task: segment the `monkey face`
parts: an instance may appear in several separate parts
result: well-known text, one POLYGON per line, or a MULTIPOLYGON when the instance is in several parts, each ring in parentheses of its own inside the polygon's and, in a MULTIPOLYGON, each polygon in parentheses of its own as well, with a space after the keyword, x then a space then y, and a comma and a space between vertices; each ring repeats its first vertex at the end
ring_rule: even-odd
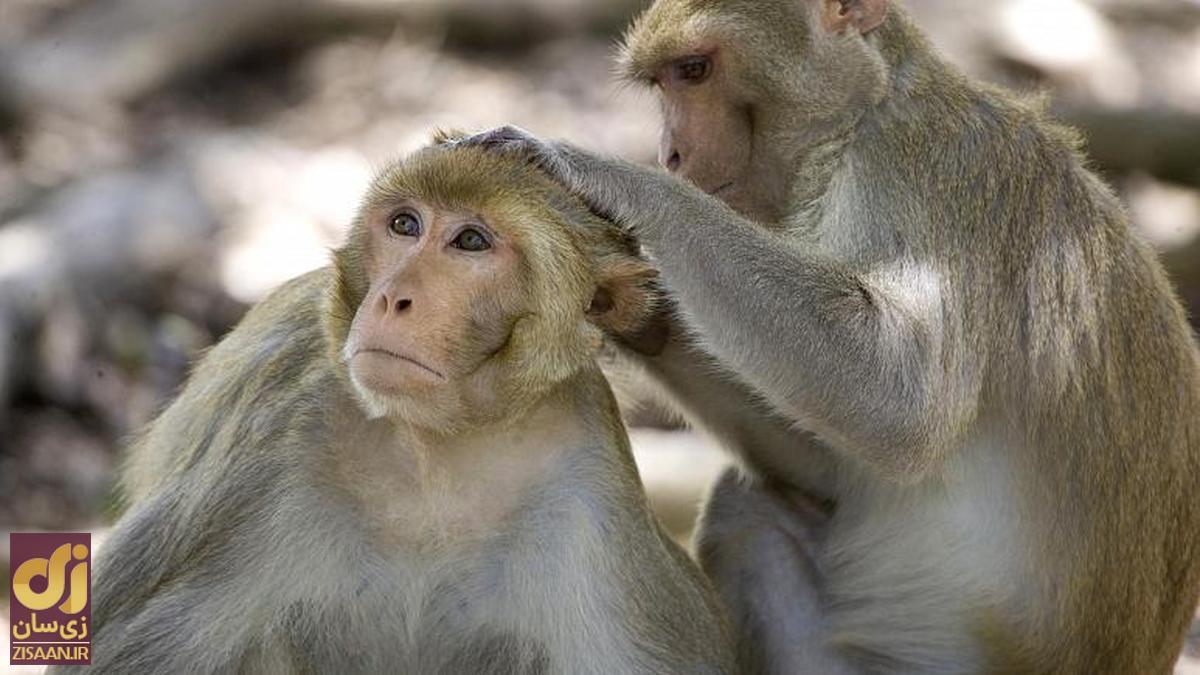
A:
POLYGON ((622 52, 622 69, 627 80, 656 89, 664 116, 658 158, 664 168, 683 177, 752 220, 777 224, 791 209, 791 178, 811 149, 805 146, 858 117, 856 111, 874 101, 886 78, 879 57, 868 49, 861 34, 877 28, 886 14, 886 0, 767 0, 737 1, 657 0, 629 31, 622 52))
POLYGON ((669 171, 678 174, 714 196, 732 201, 743 192, 752 167, 752 127, 748 108, 740 105, 729 95, 724 55, 714 46, 698 44, 695 48, 659 67, 653 79, 659 93, 663 120, 658 156, 660 164, 669 171))
POLYGON ((653 270, 629 250, 612 225, 599 220, 582 203, 521 159, 495 156, 480 149, 433 146, 388 169, 374 182, 346 245, 335 253, 335 271, 327 333, 346 367, 352 385, 367 412, 447 434, 485 426, 513 416, 552 387, 592 362, 604 331, 635 331, 651 312, 653 270))
POLYGON ((657 49, 653 61, 640 66, 645 69, 635 78, 654 87, 659 96, 662 118, 658 158, 664 169, 679 175, 751 219, 773 222, 781 218, 786 206, 786 163, 774 144, 763 142, 763 129, 756 129, 755 120, 762 111, 747 78, 742 74, 742 55, 733 48, 727 36, 696 30, 670 47, 657 49))
POLYGON ((366 251, 363 262, 370 285, 353 318, 343 352, 354 385, 373 412, 381 416, 397 412, 410 419, 436 417, 439 426, 455 426, 476 418, 491 417, 471 409, 488 410, 497 404, 486 390, 494 388, 496 374, 489 363, 505 347, 520 316, 528 311, 529 303, 518 242, 477 214, 438 208, 413 199, 373 210, 364 220, 366 251))

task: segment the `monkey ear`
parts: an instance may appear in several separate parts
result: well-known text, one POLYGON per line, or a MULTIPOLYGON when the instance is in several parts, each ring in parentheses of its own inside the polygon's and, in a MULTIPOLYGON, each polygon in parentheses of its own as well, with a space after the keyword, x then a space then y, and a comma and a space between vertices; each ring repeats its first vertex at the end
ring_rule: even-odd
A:
POLYGON ((885 19, 888 11, 888 0, 820 0, 822 4, 822 22, 826 30, 836 33, 841 33, 851 28, 862 34, 866 34, 879 27, 885 19))
POLYGON ((589 320, 610 334, 623 335, 633 334, 643 327, 652 314, 657 304, 658 294, 655 282, 658 272, 646 262, 633 258, 623 258, 618 262, 602 264, 598 285, 594 293, 587 311, 589 320))

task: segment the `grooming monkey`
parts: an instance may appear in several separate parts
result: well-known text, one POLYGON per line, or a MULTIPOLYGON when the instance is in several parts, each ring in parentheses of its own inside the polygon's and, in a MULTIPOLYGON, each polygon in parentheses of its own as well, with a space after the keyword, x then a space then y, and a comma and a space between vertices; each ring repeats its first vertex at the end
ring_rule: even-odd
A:
POLYGON ((102 550, 97 577, 95 671, 110 672, 519 673, 731 673, 735 653, 716 593, 650 514, 611 391, 592 358, 604 331, 632 330, 653 307, 652 270, 636 257, 632 242, 599 225, 583 204, 526 163, 443 145, 422 151, 378 176, 334 265, 291 281, 255 308, 199 365, 185 389, 133 448, 124 481, 133 503, 102 550))
POLYGON ((621 60, 626 75, 659 91, 665 121, 659 160, 672 175, 601 157, 509 127, 476 136, 466 142, 528 157, 636 237, 655 260, 680 317, 663 320, 669 339, 638 360, 685 412, 739 454, 746 472, 726 474, 713 493, 697 539, 701 560, 731 609, 744 670, 770 673, 913 672, 1166 673, 1173 666, 1200 589, 1200 368, 1193 336, 1153 251, 1133 232, 1116 197, 1084 164, 1076 137, 1029 104, 1002 91, 972 83, 936 53, 902 10, 885 0, 658 0, 630 29, 621 60))

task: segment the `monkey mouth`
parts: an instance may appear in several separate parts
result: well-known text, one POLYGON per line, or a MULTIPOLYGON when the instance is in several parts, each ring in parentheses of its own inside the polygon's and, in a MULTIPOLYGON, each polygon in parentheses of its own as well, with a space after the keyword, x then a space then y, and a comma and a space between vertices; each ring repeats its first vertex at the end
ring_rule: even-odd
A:
POLYGON ((432 368, 423 363, 405 355, 383 348, 372 347, 358 350, 355 355, 368 353, 377 354, 385 356, 411 364, 442 380, 448 379, 443 373, 432 368))
POLYGON ((711 196, 716 196, 734 186, 735 181, 729 181, 707 192, 711 196))

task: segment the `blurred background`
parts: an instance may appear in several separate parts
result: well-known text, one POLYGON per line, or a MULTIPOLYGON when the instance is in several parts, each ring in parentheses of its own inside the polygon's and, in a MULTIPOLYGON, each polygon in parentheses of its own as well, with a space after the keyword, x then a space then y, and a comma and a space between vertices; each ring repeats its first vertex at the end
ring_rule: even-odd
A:
MULTIPOLYGON (((435 127, 477 129, 508 123, 649 163, 653 160, 659 116, 650 95, 618 86, 610 75, 612 48, 624 25, 646 0, 0 0, 0 569, 7 573, 8 530, 103 530, 114 515, 110 489, 122 439, 146 423, 181 384, 193 359, 231 327, 249 306, 278 283, 324 263, 329 249, 337 244, 374 169, 425 142, 435 127)), ((1161 251, 1181 294, 1200 319, 1200 0, 905 0, 949 58, 981 78, 1051 95, 1056 111, 1084 132, 1096 165, 1122 194, 1138 226, 1161 251)), ((684 538, 705 487, 726 461, 708 440, 675 427, 650 406, 632 415, 634 440, 653 500, 673 531, 684 538)), ((1184 662, 1179 673, 1200 673, 1200 666, 1184 662)))

